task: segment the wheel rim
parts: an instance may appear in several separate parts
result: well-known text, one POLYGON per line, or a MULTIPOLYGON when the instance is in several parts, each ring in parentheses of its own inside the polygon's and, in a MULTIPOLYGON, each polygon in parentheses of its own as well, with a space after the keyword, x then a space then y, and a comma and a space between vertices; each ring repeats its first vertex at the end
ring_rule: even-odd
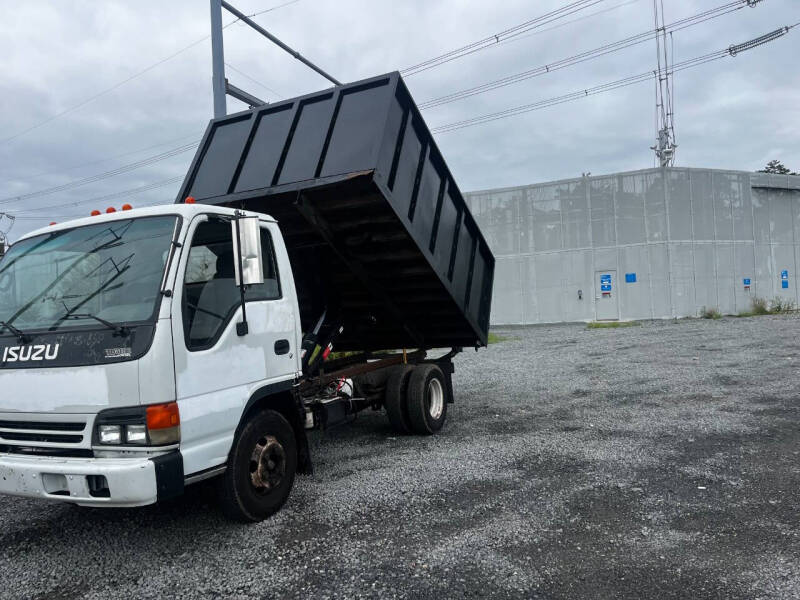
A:
POLYGON ((428 384, 427 402, 428 406, 428 412, 433 419, 439 419, 443 413, 444 407, 444 394, 441 382, 438 378, 432 378, 428 384))
POLYGON ((274 436, 264 436, 258 440, 251 456, 249 466, 252 485, 258 493, 266 493, 278 487, 283 479, 286 469, 286 455, 283 447, 274 436))

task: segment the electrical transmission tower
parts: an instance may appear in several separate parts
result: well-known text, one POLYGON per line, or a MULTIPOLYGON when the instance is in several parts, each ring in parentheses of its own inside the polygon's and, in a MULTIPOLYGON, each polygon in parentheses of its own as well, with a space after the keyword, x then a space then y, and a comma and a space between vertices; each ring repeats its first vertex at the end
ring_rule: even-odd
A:
POLYGON ((7 244, 7 236, 9 232, 13 226, 15 221, 15 217, 6 213, 0 213, 0 225, 4 219, 8 219, 8 225, 4 227, 0 227, 0 258, 4 255, 7 244))
POLYGON ((671 63, 673 51, 668 51, 664 14, 663 0, 653 0, 656 37, 657 69, 654 73, 656 80, 656 145, 650 148, 654 151, 661 167, 674 166, 676 145, 674 122, 673 88, 671 63))

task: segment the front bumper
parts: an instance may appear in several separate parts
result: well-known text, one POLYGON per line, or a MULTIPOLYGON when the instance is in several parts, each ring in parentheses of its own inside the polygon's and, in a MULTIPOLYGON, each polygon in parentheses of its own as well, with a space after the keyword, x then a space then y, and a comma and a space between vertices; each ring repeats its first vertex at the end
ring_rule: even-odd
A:
POLYGON ((177 487, 175 479, 180 478, 180 490, 183 486, 181 455, 177 451, 169 454, 151 458, 129 458, 119 459, 97 458, 70 458, 39 456, 24 456, 0 452, 0 493, 18 496, 49 499, 89 506, 128 507, 148 505, 166 497, 165 489, 177 487), (104 482, 106 486, 104 490, 99 482, 104 482))

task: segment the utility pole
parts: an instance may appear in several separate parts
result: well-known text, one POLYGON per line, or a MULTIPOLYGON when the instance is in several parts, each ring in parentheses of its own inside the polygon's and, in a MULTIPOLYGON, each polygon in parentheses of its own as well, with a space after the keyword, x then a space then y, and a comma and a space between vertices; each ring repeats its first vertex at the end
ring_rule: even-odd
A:
POLYGON ((221 0, 210 0, 211 20, 212 66, 212 81, 214 112, 214 118, 220 118, 226 116, 227 112, 226 103, 226 83, 224 67, 224 51, 222 21, 222 4, 221 0))
POLYGON ((223 37, 222 14, 223 8, 235 16, 240 21, 249 26, 290 55, 328 80, 336 86, 341 86, 340 82, 318 66, 303 56, 297 51, 280 40, 225 0, 210 0, 212 55, 212 83, 214 107, 214 119, 227 116, 226 99, 226 94, 246 103, 252 108, 266 103, 255 96, 230 83, 225 76, 224 46, 223 37))

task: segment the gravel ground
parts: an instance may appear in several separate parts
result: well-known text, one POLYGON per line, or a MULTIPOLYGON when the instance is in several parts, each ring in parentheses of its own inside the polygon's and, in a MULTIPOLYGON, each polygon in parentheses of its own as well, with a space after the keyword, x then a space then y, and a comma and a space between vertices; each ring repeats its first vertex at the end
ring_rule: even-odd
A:
POLYGON ((640 327, 591 330, 580 324, 498 331, 511 338, 478 353, 468 351, 456 358, 456 399, 443 432, 430 438, 396 436, 381 413, 363 413, 355 423, 312 437, 316 474, 298 479, 286 508, 267 522, 246 526, 226 523, 215 506, 209 485, 198 488, 179 501, 145 509, 108 511, 0 497, 0 598, 287 597, 698 598, 800 598, 800 520, 799 516, 800 318, 793 315, 749 318, 645 323, 640 327))

